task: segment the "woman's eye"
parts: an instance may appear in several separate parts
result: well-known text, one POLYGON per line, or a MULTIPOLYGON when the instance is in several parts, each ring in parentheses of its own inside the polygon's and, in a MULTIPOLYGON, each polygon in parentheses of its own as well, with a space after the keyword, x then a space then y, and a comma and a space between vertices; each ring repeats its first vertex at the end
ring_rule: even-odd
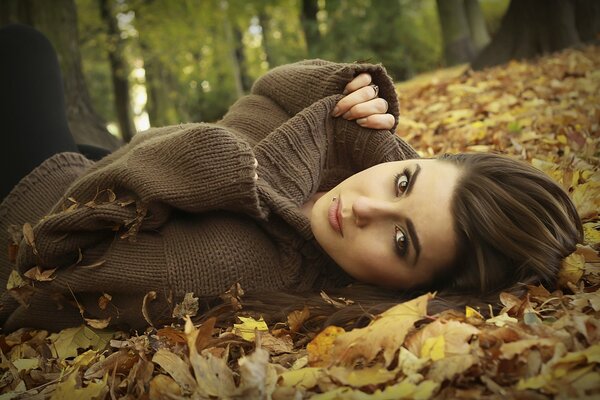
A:
POLYGON ((397 195, 403 194, 407 189, 409 184, 409 176, 405 173, 403 173, 396 176, 396 191, 397 195))
POLYGON ((400 256, 404 256, 406 253, 408 249, 408 242, 407 238, 405 234, 400 227, 396 226, 395 229, 395 243, 396 249, 398 252, 400 256))

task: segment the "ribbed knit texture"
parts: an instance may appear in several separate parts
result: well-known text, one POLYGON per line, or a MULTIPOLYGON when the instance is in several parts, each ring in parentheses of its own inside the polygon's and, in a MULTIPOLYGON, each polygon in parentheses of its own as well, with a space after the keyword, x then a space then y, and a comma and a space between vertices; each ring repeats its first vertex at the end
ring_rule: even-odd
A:
MULTIPOLYGON (((150 306, 153 319, 169 316, 168 297, 177 302, 187 291, 199 296, 215 296, 239 281, 246 291, 319 288, 347 282, 349 278, 318 247, 310 229, 310 223, 297 208, 318 190, 326 190, 356 172, 381 162, 418 157, 413 149, 390 132, 363 129, 354 122, 329 117, 345 85, 360 72, 369 71, 395 117, 399 114, 393 85, 382 66, 366 64, 337 64, 315 59, 277 68, 257 81, 250 95, 236 102, 225 117, 216 124, 198 123, 151 129, 135 136, 131 143, 93 165, 77 154, 60 154, 50 159, 24 179, 0 205, 0 229, 5 233, 9 226, 30 222, 34 227, 36 255, 32 247, 21 241, 15 267, 3 256, 1 261, 0 284, 4 287, 10 271, 16 267, 21 274, 33 267, 59 268, 52 282, 35 282, 36 292, 28 309, 18 305, 4 292, 0 319, 6 330, 26 326, 56 329, 83 321, 71 305, 74 296, 85 308, 86 318, 112 317, 111 323, 144 326, 140 305, 145 294, 152 290, 160 295, 150 306), (103 311, 96 307, 98 297, 104 292, 113 295, 113 304, 103 311), (58 315, 53 312, 59 303, 63 307, 58 315), (255 171, 255 157, 260 165, 255 171)), ((8 238, 2 236, 2 243, 8 246, 8 238)))

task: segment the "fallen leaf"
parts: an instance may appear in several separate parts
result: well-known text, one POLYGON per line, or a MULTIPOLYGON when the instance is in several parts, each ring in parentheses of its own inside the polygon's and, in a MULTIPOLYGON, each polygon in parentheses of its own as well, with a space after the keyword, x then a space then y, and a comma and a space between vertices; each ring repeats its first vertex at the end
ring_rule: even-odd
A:
POLYGON ((172 378, 166 375, 159 374, 153 377, 149 384, 149 398, 152 400, 169 400, 176 396, 181 396, 182 392, 181 388, 177 382, 172 378))
POLYGON ((105 310, 112 299, 112 296, 106 293, 103 293, 98 299, 98 305, 101 310, 105 310))
POLYGON ((157 298, 157 293, 154 291, 148 291, 150 292, 146 293, 143 299, 142 308, 142 314, 145 320, 150 326, 154 326, 151 320, 150 315, 148 309, 148 305, 149 303, 157 298))
POLYGON ((198 298, 193 296, 193 293, 187 293, 185 294, 184 298, 181 303, 176 304, 173 310, 173 318, 183 319, 187 316, 191 317, 196 316, 197 312, 198 312, 199 306, 198 298))
POLYGON ((236 390, 233 374, 227 365, 226 361, 222 358, 215 356, 210 351, 204 351, 201 355, 196 346, 198 340, 199 330, 195 328, 189 317, 185 317, 185 333, 189 350, 189 358, 197 384, 196 389, 196 393, 200 396, 208 397, 212 396, 220 398, 232 397, 236 390))
POLYGON ((96 319, 86 318, 84 317, 85 322, 91 327, 97 329, 102 329, 107 328, 111 320, 111 316, 105 319, 96 319))
POLYGON ((90 382, 84 387, 77 383, 78 370, 76 369, 67 375, 67 378, 59 383, 56 387, 52 395, 51 399, 54 400, 75 399, 88 400, 104 398, 105 394, 108 393, 109 389, 107 384, 108 374, 105 375, 103 379, 90 382))
POLYGON ((38 253, 35 243, 35 241, 33 229, 31 224, 26 222, 23 226, 22 230, 23 236, 24 239, 26 244, 32 248, 33 254, 37 255, 38 253))
POLYGON ((177 355, 166 349, 160 349, 153 355, 152 362, 156 363, 167 372, 181 388, 184 393, 191 394, 196 390, 197 384, 189 369, 189 365, 177 355))
POLYGON ((77 356, 79 349, 84 349, 92 348, 100 350, 104 349, 114 334, 110 332, 96 331, 83 325, 78 327, 64 329, 58 333, 53 334, 49 336, 52 351, 54 356, 63 359, 77 356))
POLYGON ((357 329, 342 334, 337 337, 334 344, 332 360, 346 364, 350 363, 359 358, 363 359, 367 363, 371 361, 382 351, 386 367, 392 362, 394 355, 404 340, 406 335, 412 328, 415 322, 427 316, 427 303, 433 296, 429 293, 412 300, 396 305, 378 316, 365 328, 357 329))
POLYGON ((585 258, 583 255, 576 253, 572 253, 563 260, 559 274, 559 285, 562 287, 568 287, 568 282, 576 284, 584 273, 585 258))
POLYGON ((255 330, 260 331, 269 331, 266 323, 261 316, 258 321, 251 317, 244 317, 238 316, 242 323, 233 325, 234 329, 234 333, 239 336, 248 341, 254 341, 255 335, 255 330))
POLYGON ((299 332, 302 327, 305 321, 309 318, 310 314, 309 308, 306 306, 301 310, 296 310, 291 312, 287 317, 287 322, 291 332, 299 332))
POLYGON ((308 359, 308 364, 312 367, 328 366, 331 361, 333 346, 333 344, 337 337, 346 332, 343 328, 335 326, 328 326, 322 331, 307 345, 308 359))
POLYGON ((37 266, 30 269, 23 274, 27 278, 37 281, 51 281, 57 277, 53 275, 58 268, 43 270, 38 266, 37 266))

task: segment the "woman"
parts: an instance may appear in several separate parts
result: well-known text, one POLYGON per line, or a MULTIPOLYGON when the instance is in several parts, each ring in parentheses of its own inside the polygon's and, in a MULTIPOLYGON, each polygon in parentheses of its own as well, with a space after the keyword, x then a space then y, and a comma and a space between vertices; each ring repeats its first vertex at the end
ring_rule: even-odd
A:
POLYGON ((131 143, 94 163, 78 153, 60 151, 44 160, 14 186, 0 206, 0 228, 13 232, 11 240, 19 247, 14 260, 2 259, 2 278, 6 281, 12 268, 32 279, 29 285, 3 293, 1 319, 5 330, 26 326, 54 329, 82 323, 82 318, 110 320, 110 324, 140 327, 169 318, 173 305, 189 292, 205 298, 218 296, 235 283, 256 296, 269 291, 312 291, 324 288, 340 288, 354 282, 366 282, 392 291, 433 288, 480 296, 489 295, 522 281, 554 282, 562 258, 574 250, 582 229, 573 205, 559 187, 533 168, 502 157, 487 155, 448 156, 438 160, 421 160, 411 147, 389 131, 368 128, 394 129, 399 110, 393 84, 381 66, 366 64, 339 64, 316 60, 276 68, 255 83, 251 94, 237 101, 217 124, 190 124, 153 129, 135 136, 131 143), (98 298, 111 299, 107 306, 98 298))

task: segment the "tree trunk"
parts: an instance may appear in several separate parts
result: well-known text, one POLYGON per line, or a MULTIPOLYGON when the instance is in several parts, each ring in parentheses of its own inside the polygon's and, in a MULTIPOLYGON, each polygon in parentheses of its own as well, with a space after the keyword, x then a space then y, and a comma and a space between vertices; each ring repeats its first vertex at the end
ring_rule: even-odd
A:
POLYGON ((132 118, 128 76, 128 68, 123 58, 123 42, 120 36, 120 32, 109 0, 99 0, 102 18, 108 30, 108 39, 109 43, 108 52, 110 66, 113 86, 115 105, 121 136, 125 142, 129 142, 135 133, 135 129, 132 118))
POLYGON ((313 59, 317 54, 317 48, 321 38, 319 33, 317 16, 318 10, 318 0, 302 0, 301 20, 301 24, 304 32, 307 49, 308 57, 313 59))
MULTIPOLYGON (((580 42, 576 24, 574 2, 567 0, 511 0, 507 12, 503 18, 498 32, 492 41, 478 56, 471 65, 475 70, 507 62, 512 59, 524 59, 572 46, 580 42)), ((580 1, 588 5, 597 0, 580 1)))
POLYGON ((470 31, 472 42, 474 47, 475 53, 479 53, 490 42, 490 38, 479 2, 479 0, 464 0, 465 9, 470 31))
POLYGON ((274 62, 272 55, 272 51, 270 46, 269 29, 270 18, 266 11, 262 10, 258 14, 259 24, 262 30, 262 43, 265 54, 265 60, 270 68, 274 66, 273 62, 274 62))
MULTIPOLYGON (((145 86, 147 97, 145 108, 148 113, 150 125, 154 127, 163 126, 177 123, 177 113, 176 106, 169 99, 169 86, 172 79, 159 57, 154 51, 152 46, 146 38, 144 27, 138 24, 136 28, 138 32, 138 39, 143 60, 145 75, 145 86)), ((152 4, 155 0, 144 0, 139 7, 134 7, 134 11, 136 16, 136 21, 143 21, 143 8, 152 4)))
POLYGON ((581 41, 586 42, 596 41, 600 40, 600 1, 580 0, 574 0, 576 26, 581 41))
POLYGON ((51 1, 37 0, 3 0, 0 11, 3 15, 1 19, 2 23, 15 22, 23 23, 34 27, 46 35, 53 45, 57 53, 62 72, 65 94, 66 112, 70 130, 77 144, 89 144, 112 150, 118 148, 121 144, 120 140, 110 134, 106 128, 106 123, 94 110, 85 82, 81 66, 81 59, 78 40, 77 15, 74 0, 55 0, 51 1))
POLYGON ((221 5, 223 12, 223 27, 225 31, 226 44, 229 48, 229 58, 236 90, 236 94, 238 98, 243 96, 245 94, 242 79, 241 66, 239 62, 238 55, 236 51, 237 47, 235 40, 234 29, 231 23, 228 12, 228 3, 222 0, 221 5))
POLYGON ((245 93, 249 92, 252 84, 252 79, 248 76, 246 62, 246 57, 244 51, 243 35, 241 30, 236 26, 233 27, 233 32, 235 48, 234 51, 239 67, 241 83, 243 92, 245 93))
POLYGON ((437 0, 437 7, 441 26, 444 45, 444 54, 447 65, 453 65, 468 62, 472 59, 474 52, 473 46, 463 0, 437 0))

